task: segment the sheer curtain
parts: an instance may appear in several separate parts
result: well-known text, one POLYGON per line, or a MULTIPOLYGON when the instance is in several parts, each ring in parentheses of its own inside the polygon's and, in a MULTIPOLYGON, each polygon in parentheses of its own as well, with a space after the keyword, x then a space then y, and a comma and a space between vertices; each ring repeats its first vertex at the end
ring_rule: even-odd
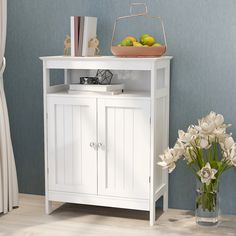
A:
POLYGON ((10 131, 8 113, 5 95, 4 90, 3 79, 3 75, 6 63, 4 56, 5 49, 6 35, 7 13, 7 0, 0 0, 0 213, 6 213, 12 210, 13 207, 18 206, 18 188, 16 171, 13 151, 11 139, 10 135, 10 131))

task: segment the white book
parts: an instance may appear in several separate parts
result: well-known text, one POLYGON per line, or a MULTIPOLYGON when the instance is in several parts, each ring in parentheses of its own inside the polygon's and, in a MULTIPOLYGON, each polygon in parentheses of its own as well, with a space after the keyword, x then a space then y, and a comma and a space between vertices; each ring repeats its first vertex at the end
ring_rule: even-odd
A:
POLYGON ((89 41, 93 38, 97 36, 97 18, 95 17, 91 17, 85 16, 84 19, 83 37, 82 55, 83 56, 94 56, 95 49, 91 48, 88 47, 89 41))
POLYGON ((75 29, 74 31, 75 27, 75 23, 74 16, 71 16, 70 19, 70 24, 71 40, 71 56, 75 56, 75 29))
POLYGON ((124 84, 118 84, 102 85, 94 85, 74 84, 70 84, 69 87, 70 90, 73 91, 84 91, 101 92, 105 92, 122 91, 124 88, 124 84))
POLYGON ((79 40, 78 50, 79 52, 78 56, 82 56, 83 39, 84 29, 84 18, 82 15, 80 18, 79 34, 78 40, 79 40))
POLYGON ((73 94, 84 95, 82 94, 86 95, 91 94, 91 95, 95 94, 96 96, 96 94, 105 95, 118 95, 123 93, 123 90, 110 91, 106 92, 102 92, 88 91, 82 91, 72 90, 68 90, 68 94, 73 94))

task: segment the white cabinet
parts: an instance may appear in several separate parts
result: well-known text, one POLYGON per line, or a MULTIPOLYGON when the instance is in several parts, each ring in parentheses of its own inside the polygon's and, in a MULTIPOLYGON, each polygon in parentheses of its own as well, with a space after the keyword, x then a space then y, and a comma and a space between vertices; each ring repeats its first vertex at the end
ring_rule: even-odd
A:
POLYGON ((85 58, 71 57, 43 57, 44 87, 44 113, 45 157, 45 180, 46 212, 51 214, 53 201, 77 203, 150 211, 150 225, 154 225, 156 201, 163 196, 163 209, 168 210, 168 173, 157 165, 158 157, 168 145, 169 119, 169 101, 170 57, 152 58, 132 58, 98 57, 85 58), (68 86, 73 80, 78 80, 81 74, 91 73, 98 69, 111 69, 120 80, 127 85, 124 93, 119 95, 89 94, 90 93, 72 94, 67 93, 68 86), (56 85, 50 85, 50 70, 64 69, 64 80, 62 84, 56 85))

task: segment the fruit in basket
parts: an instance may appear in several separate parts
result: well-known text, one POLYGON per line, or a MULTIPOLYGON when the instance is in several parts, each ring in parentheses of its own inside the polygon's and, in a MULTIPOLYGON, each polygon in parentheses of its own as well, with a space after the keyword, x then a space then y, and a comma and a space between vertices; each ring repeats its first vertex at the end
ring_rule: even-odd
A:
POLYGON ((146 45, 151 46, 155 44, 155 38, 151 36, 146 36, 148 37, 143 38, 143 45, 146 45))
POLYGON ((133 46, 136 47, 142 47, 143 45, 141 43, 137 42, 133 42, 133 46))
POLYGON ((128 38, 128 40, 126 37, 123 41, 122 39, 121 46, 133 46, 133 41, 132 40, 128 38))
POLYGON ((151 46, 158 47, 163 46, 159 43, 156 43, 151 46))
POLYGON ((130 39, 133 43, 138 41, 137 40, 136 38, 132 36, 129 36, 124 39, 125 40, 129 39, 129 41, 130 39))
POLYGON ((142 34, 140 38, 140 43, 142 43, 142 45, 145 38, 151 36, 148 34, 142 34))

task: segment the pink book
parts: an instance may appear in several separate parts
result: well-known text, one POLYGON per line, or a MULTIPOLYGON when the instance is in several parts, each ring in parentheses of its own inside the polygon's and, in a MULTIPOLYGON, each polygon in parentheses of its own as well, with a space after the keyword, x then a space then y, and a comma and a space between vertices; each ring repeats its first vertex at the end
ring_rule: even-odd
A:
POLYGON ((79 36, 80 28, 79 30, 80 26, 80 17, 78 16, 72 16, 71 19, 71 56, 79 56, 79 36))

